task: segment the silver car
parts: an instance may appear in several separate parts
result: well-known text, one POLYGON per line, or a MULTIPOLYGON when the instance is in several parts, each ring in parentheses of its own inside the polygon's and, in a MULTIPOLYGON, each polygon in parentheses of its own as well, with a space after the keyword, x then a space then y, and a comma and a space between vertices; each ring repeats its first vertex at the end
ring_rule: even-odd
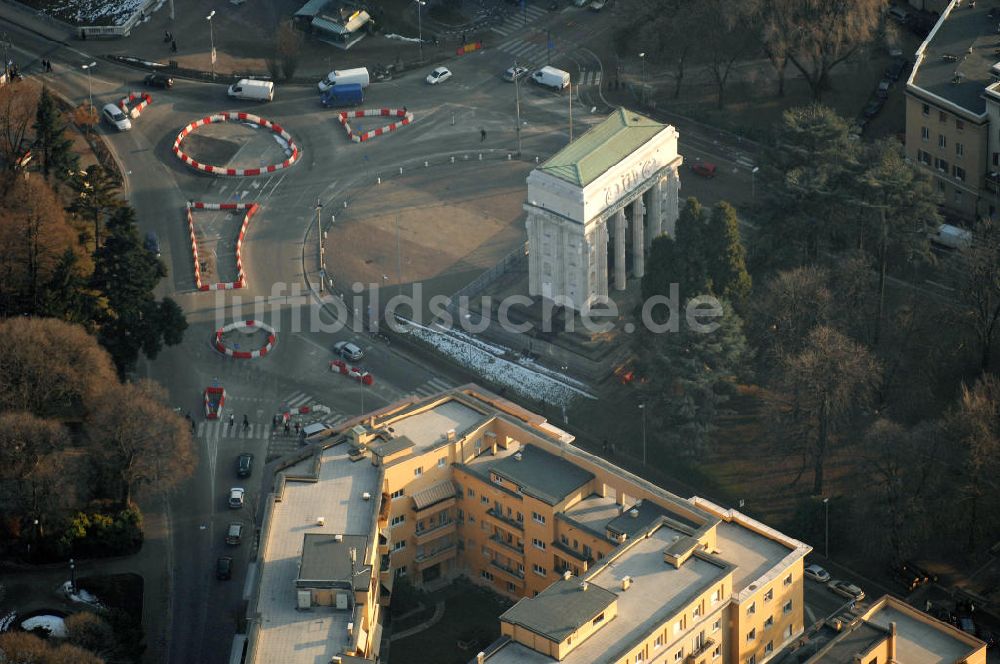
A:
POLYGON ((357 361, 363 358, 364 354, 363 350, 355 344, 345 341, 341 341, 334 344, 333 349, 336 354, 345 359, 352 361, 357 361))
POLYGON ((102 118, 107 122, 118 130, 123 132, 131 129, 132 125, 130 120, 120 108, 113 103, 109 103, 104 106, 102 110, 102 118))

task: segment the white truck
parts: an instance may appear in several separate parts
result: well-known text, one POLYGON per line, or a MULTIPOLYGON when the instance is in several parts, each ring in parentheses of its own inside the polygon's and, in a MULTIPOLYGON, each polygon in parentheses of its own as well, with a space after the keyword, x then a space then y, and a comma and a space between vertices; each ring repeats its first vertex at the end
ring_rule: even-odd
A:
POLYGON ((568 72, 549 66, 545 66, 531 74, 531 79, 537 84, 559 90, 565 89, 570 83, 571 78, 568 72))
POLYGON ((242 79, 228 87, 228 96, 240 99, 263 101, 269 101, 273 100, 274 94, 274 84, 270 81, 247 79, 242 79))
POLYGON ((933 243, 956 250, 967 249, 972 246, 973 238, 972 232, 968 230, 947 224, 941 224, 936 231, 930 233, 929 238, 933 243))
POLYGON ((369 87, 370 81, 370 74, 366 67, 341 70, 333 70, 322 80, 318 84, 319 93, 324 93, 335 85, 348 84, 359 84, 363 88, 369 87))

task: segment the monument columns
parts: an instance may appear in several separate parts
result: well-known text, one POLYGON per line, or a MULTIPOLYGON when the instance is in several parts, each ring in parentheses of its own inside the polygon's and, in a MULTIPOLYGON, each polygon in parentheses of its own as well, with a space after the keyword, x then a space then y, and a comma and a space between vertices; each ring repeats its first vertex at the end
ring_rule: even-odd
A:
POLYGON ((663 182, 664 178, 657 178, 657 180, 647 193, 649 200, 649 207, 647 211, 647 215, 648 231, 645 238, 645 244, 647 251, 650 249, 653 239, 659 236, 663 231, 662 225, 663 203, 663 182))
POLYGON ((541 282, 542 268, 541 264, 542 242, 541 220, 533 212, 529 211, 525 222, 529 247, 528 259, 529 265, 529 294, 533 296, 542 295, 541 282))
POLYGON ((626 290, 626 244, 625 240, 626 224, 626 216, 623 208, 616 213, 614 218, 615 224, 614 232, 615 240, 615 290, 622 291, 626 290))
POLYGON ((675 169, 670 174, 663 189, 661 218, 662 220, 662 231, 674 237, 676 224, 680 212, 679 203, 680 182, 679 175, 675 169))
POLYGON ((609 237, 606 223, 600 223, 596 229, 595 234, 597 257, 597 264, 596 277, 597 281, 594 295, 600 297, 607 297, 608 293, 608 245, 609 237))
POLYGON ((644 194, 638 197, 632 204, 632 269, 633 277, 641 279, 644 275, 644 258, 646 243, 644 238, 646 209, 643 200, 644 194))

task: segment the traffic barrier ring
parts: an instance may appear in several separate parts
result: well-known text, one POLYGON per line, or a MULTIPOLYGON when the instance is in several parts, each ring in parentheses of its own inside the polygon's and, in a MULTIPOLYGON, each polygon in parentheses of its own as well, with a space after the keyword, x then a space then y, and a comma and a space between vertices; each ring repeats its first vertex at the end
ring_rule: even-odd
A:
POLYGON ((190 202, 187 207, 187 220, 194 265, 196 289, 200 291, 207 291, 226 290, 244 288, 248 285, 243 267, 241 253, 243 241, 251 219, 261 207, 256 203, 214 203, 190 202), (192 210, 246 210, 237 239, 236 248, 237 280, 233 282, 222 282, 211 284, 203 283, 201 278, 199 257, 195 232, 192 210))
POLYGON ((300 151, 291 135, 279 125, 268 120, 252 114, 241 112, 221 112, 203 118, 187 125, 183 128, 174 141, 172 150, 176 156, 186 164, 197 170, 215 175, 228 176, 257 176, 287 168, 297 162, 301 155, 300 151), (181 149, 181 143, 186 136, 199 127, 210 123, 236 121, 253 123, 271 130, 285 141, 291 151, 291 155, 283 162, 262 167, 245 169, 225 168, 201 163, 184 153, 181 149))
POLYGON ((369 372, 360 367, 348 365, 345 361, 338 359, 330 361, 330 369, 334 372, 338 372, 343 375, 350 377, 366 386, 371 386, 374 382, 374 376, 369 372))
POLYGON ((219 352, 236 359, 249 359, 262 357, 268 354, 273 348, 276 342, 276 333, 274 329, 260 321, 254 320, 233 322, 215 331, 214 346, 219 352), (255 328, 263 330, 268 333, 265 344, 259 349, 251 351, 242 351, 231 348, 225 344, 222 338, 225 333, 242 328, 255 328))
POLYGON ((322 405, 314 405, 312 406, 306 405, 288 409, 281 413, 280 412, 282 423, 288 422, 292 416, 301 415, 306 415, 312 413, 324 413, 329 415, 331 411, 329 407, 322 405))
POLYGON ((136 92, 132 91, 128 96, 121 99, 118 105, 124 113, 134 119, 138 118, 142 111, 153 101, 151 95, 146 92, 136 92), (137 99, 141 99, 140 103, 130 108, 131 104, 137 99))
POLYGON ((389 133, 412 123, 414 118, 413 113, 402 109, 380 108, 382 109, 366 109, 351 111, 342 111, 338 113, 338 120, 346 131, 349 139, 357 143, 363 142, 371 138, 389 133), (359 118, 362 117, 395 117, 400 119, 377 129, 361 133, 355 133, 348 122, 349 118, 359 118))

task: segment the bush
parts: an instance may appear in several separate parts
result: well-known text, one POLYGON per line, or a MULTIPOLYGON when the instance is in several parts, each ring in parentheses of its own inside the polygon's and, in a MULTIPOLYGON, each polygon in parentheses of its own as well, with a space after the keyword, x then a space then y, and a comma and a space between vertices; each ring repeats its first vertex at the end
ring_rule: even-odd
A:
POLYGON ((141 513, 136 508, 119 511, 115 514, 93 513, 78 512, 70 518, 59 539, 58 550, 82 557, 98 557, 124 555, 134 553, 140 548, 143 540, 141 513))

